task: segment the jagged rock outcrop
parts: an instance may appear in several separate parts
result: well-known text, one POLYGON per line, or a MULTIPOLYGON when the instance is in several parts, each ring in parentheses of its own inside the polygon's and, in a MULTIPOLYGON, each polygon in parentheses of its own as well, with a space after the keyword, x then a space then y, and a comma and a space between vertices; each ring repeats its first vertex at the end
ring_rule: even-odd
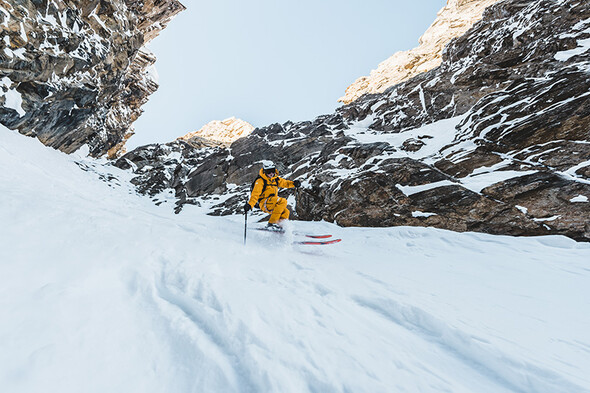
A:
POLYGON ((11 129, 17 129, 25 135, 35 136, 45 144, 69 153, 87 144, 95 157, 107 153, 115 156, 132 132, 131 125, 141 114, 141 107, 158 87, 148 68, 155 62, 155 56, 143 46, 160 32, 173 17, 185 8, 178 0, 144 1, 116 0, 90 0, 76 1, 64 0, 12 1, 0 0, 0 90, 0 122, 11 129))
POLYGON ((440 10, 435 21, 419 40, 419 46, 411 50, 399 52, 380 64, 376 70, 371 71, 370 76, 364 76, 358 79, 346 89, 345 95, 338 100, 347 104, 366 94, 382 93, 388 88, 412 78, 417 75, 431 70, 439 66, 442 61, 442 53, 445 46, 453 39, 461 36, 481 19, 484 9, 500 0, 448 0, 447 5, 440 10))
POLYGON ((296 196, 296 213, 300 219, 333 221, 346 226, 385 226, 410 225, 514 235, 562 234, 581 241, 590 241, 590 40, 590 4, 585 0, 503 0, 486 9, 480 22, 446 47, 439 67, 397 85, 380 94, 366 95, 333 113, 307 122, 276 124, 254 130, 249 136, 238 140, 228 148, 201 148, 167 145, 166 173, 148 169, 157 163, 142 158, 152 147, 138 149, 117 161, 118 166, 143 166, 142 182, 161 185, 158 175, 176 188, 179 211, 184 203, 199 203, 215 194, 219 199, 207 201, 215 215, 239 212, 262 159, 274 159, 284 177, 302 179, 304 186, 296 196), (187 149, 197 156, 199 162, 187 162, 187 149))
MULTIPOLYGON (((115 165, 120 168, 131 170, 137 175, 130 181, 136 185, 139 192, 151 196, 155 196, 167 190, 173 190, 178 198, 178 212, 184 203, 201 204, 193 199, 187 199, 186 184, 189 178, 194 176, 193 169, 208 167, 208 163, 213 161, 212 157, 224 153, 225 149, 213 144, 203 144, 197 148, 183 140, 177 140, 167 144, 155 144, 147 145, 132 151, 115 161, 115 165)), ((201 195, 205 196, 207 192, 220 194, 228 189, 225 184, 209 188, 203 182, 201 195)), ((217 173, 211 172, 210 176, 213 180, 217 177, 217 173)))
POLYGON ((233 117, 220 121, 216 120, 210 122, 197 131, 178 138, 198 147, 200 147, 204 140, 218 143, 221 145, 229 145, 238 139, 248 135, 256 128, 244 120, 243 120, 233 117))

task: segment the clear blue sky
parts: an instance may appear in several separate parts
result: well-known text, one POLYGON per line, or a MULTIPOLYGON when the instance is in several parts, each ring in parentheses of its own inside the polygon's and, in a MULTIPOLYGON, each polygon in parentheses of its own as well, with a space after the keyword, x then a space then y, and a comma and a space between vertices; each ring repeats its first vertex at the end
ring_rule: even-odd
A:
POLYGON ((338 105, 337 100, 354 80, 376 68, 379 63, 398 51, 410 49, 418 45, 418 39, 435 19, 438 11, 446 4, 446 0, 423 0, 419 1, 397 0, 300 0, 296 1, 260 0, 213 0, 209 1, 181 0, 188 9, 176 17, 164 31, 149 46, 158 58, 157 66, 160 87, 144 107, 145 112, 135 124, 136 133, 127 144, 128 148, 155 142, 169 142, 189 132, 196 131, 211 120, 220 120, 233 116, 246 120, 255 126, 263 126, 276 122, 310 120, 319 115, 332 112, 338 105))

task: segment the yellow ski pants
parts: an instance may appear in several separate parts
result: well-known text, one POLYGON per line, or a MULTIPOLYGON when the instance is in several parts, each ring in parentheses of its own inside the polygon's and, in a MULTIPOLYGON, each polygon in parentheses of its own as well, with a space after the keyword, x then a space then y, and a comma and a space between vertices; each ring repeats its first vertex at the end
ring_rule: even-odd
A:
POLYGON ((275 196, 271 196, 261 203, 261 209, 265 212, 271 214, 270 218, 268 222, 271 224, 276 224, 281 220, 288 219, 290 215, 290 212, 287 208, 287 199, 275 196))

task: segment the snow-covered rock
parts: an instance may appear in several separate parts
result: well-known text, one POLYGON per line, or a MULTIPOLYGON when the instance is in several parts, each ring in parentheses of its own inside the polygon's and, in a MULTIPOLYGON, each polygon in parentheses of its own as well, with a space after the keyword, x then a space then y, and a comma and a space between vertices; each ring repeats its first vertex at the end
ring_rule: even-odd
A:
POLYGON ((0 38, 0 75, 2 82, 0 89, 0 122, 11 129, 18 129, 21 133, 36 137, 45 144, 69 153, 87 144, 94 156, 109 153, 115 157, 123 147, 124 141, 133 134, 131 125, 142 113, 141 107, 158 87, 150 68, 155 61, 155 56, 145 47, 183 7, 177 0, 154 1, 106 0, 102 1, 86 0, 74 3, 63 0, 45 0, 41 1, 0 1, 0 23, 2 34, 0 38))

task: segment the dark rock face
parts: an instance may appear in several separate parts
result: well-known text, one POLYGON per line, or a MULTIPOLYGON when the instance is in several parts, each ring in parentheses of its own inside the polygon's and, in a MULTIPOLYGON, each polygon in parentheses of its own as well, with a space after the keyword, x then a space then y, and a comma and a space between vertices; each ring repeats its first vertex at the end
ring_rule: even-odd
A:
POLYGON ((36 137, 45 144, 69 153, 88 143, 92 155, 100 156, 114 148, 113 154, 127 138, 132 135, 131 124, 141 115, 141 107, 158 86, 146 69, 155 62, 155 57, 143 46, 160 31, 173 16, 185 8, 176 0, 153 1, 99 0, 70 1, 66 0, 20 0, 10 2, 0 1, 0 22, 2 33, 0 40, 0 122, 11 129, 17 129, 23 134, 36 137))
MULTIPOLYGON (((228 149, 193 148, 200 158, 194 165, 179 161, 170 167, 168 183, 161 183, 164 188, 173 183, 180 203, 195 203, 212 194, 224 194, 225 201, 212 207, 216 215, 239 212, 262 159, 273 159, 284 177, 303 179, 304 188, 297 193, 296 213, 300 219, 333 221, 346 226, 431 226, 445 229, 515 235, 562 234, 581 241, 590 241, 590 125, 590 3, 585 0, 505 0, 487 9, 482 20, 463 36, 452 41, 447 47, 440 67, 391 88, 383 94, 365 96, 329 115, 319 117, 310 122, 276 124, 255 130, 249 137, 238 140, 228 149)), ((138 157, 145 148, 141 148, 132 153, 138 157)))

